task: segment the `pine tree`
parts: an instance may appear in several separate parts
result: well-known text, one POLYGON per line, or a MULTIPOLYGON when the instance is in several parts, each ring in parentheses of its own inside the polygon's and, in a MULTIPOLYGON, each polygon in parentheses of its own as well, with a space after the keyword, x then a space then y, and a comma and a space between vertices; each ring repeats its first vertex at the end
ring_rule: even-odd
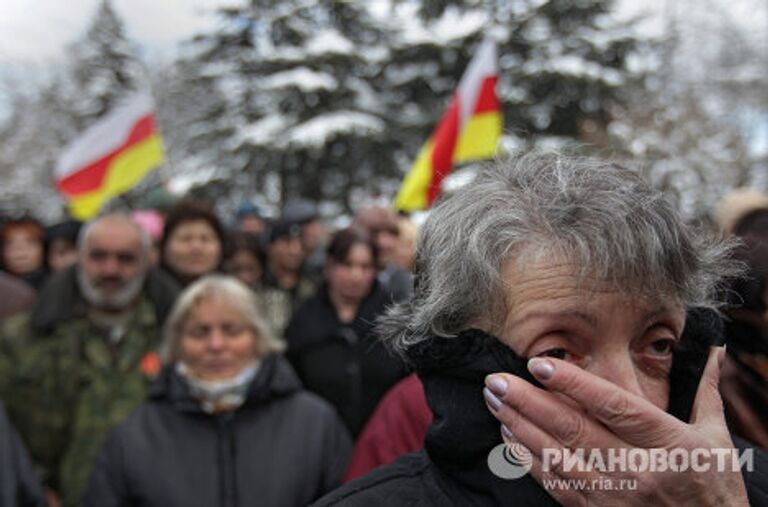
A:
MULTIPOLYGON (((100 5, 84 37, 69 48, 66 64, 50 81, 37 89, 13 100, 13 116, 0 131, 0 171, 4 183, 0 188, 3 204, 12 209, 32 211, 41 218, 51 221, 63 218, 65 214, 65 202, 56 191, 54 169, 57 159, 64 147, 82 131, 115 106, 123 96, 143 85, 143 71, 132 45, 125 37, 123 25, 108 0, 104 0, 100 5)), ((141 194, 141 187, 133 192, 141 194)))
POLYGON ((271 201, 278 202, 294 195, 302 195, 319 200, 336 200, 349 210, 350 202, 343 202, 355 186, 375 183, 377 176, 397 174, 397 164, 393 163, 383 146, 385 126, 381 118, 381 108, 367 80, 373 60, 380 57, 385 35, 362 4, 338 1, 318 2, 287 2, 253 1, 246 7, 222 9, 225 26, 217 32, 196 38, 196 60, 202 80, 217 77, 219 89, 225 98, 225 108, 201 119, 219 140, 215 147, 225 158, 218 173, 239 182, 250 181, 239 188, 254 193, 272 189, 271 201))
MULTIPOLYGON (((72 99, 70 113, 73 118, 76 132, 81 132, 92 125, 100 118, 115 108, 128 95, 136 91, 150 88, 151 83, 143 64, 139 59, 137 47, 127 38, 123 23, 113 8, 110 0, 102 0, 84 37, 73 44, 70 48, 70 58, 69 69, 72 99)), ((105 209, 136 207, 142 194, 161 183, 162 172, 157 170, 150 173, 136 186, 116 199, 106 204, 105 209)))
POLYGON ((136 90, 145 83, 144 72, 137 56, 137 51, 125 35, 123 23, 113 9, 109 0, 103 0, 98 9, 84 37, 70 47, 70 67, 73 96, 72 111, 78 130, 84 129, 116 106, 120 99, 129 92, 136 90))
POLYGON ((637 44, 627 27, 611 21, 612 0, 493 2, 421 0, 373 3, 326 0, 322 2, 255 0, 245 6, 222 9, 223 28, 196 37, 196 54, 188 61, 209 84, 214 83, 224 97, 222 108, 201 117, 195 129, 211 134, 209 147, 219 154, 216 179, 237 181, 241 192, 274 192, 270 199, 277 202, 294 195, 335 202, 348 211, 359 194, 392 193, 439 118, 480 40, 488 34, 500 42, 501 91, 506 127, 525 139, 547 136, 603 141, 612 103, 622 100, 621 90, 636 78, 627 68, 627 57, 637 44))
POLYGON ((221 143, 226 141, 226 137, 222 140, 213 127, 204 119, 214 116, 223 110, 223 100, 212 79, 202 79, 195 74, 195 69, 183 60, 169 67, 153 69, 150 81, 157 108, 157 117, 166 150, 167 163, 155 173, 159 175, 161 180, 168 181, 175 178, 199 175, 220 164, 225 164, 227 160, 220 148, 221 143))
POLYGON ((596 131, 603 131, 610 121, 611 105, 624 100, 622 89, 637 83, 640 77, 629 71, 627 57, 644 44, 631 32, 631 24, 615 22, 611 16, 613 0, 593 0, 578 2, 563 0, 508 2, 504 1, 488 2, 430 0, 419 3, 399 3, 402 30, 420 37, 399 37, 406 42, 398 47, 385 71, 401 80, 394 92, 404 95, 413 111, 411 125, 419 132, 433 125, 454 88, 480 40, 491 35, 499 44, 500 75, 499 90, 507 131, 521 138, 534 139, 542 136, 595 141, 601 139, 596 131))
POLYGON ((614 108, 614 120, 609 130, 615 147, 636 163, 655 185, 673 197, 682 213, 689 218, 708 219, 720 198, 736 187, 750 186, 766 189, 766 151, 755 150, 755 139, 750 139, 751 130, 765 111, 766 84, 768 77, 765 55, 761 51, 759 40, 729 19, 727 10, 720 10, 709 4, 707 11, 698 11, 695 24, 689 18, 687 14, 700 5, 682 0, 674 6, 686 15, 684 24, 679 23, 674 11, 668 14, 666 33, 654 56, 658 64, 647 74, 645 86, 635 90, 623 106, 614 108), (700 49, 706 46, 709 50, 703 55, 700 49))
POLYGON ((60 77, 41 87, 39 91, 25 96, 17 95, 11 104, 12 110, 11 115, 4 127, 0 129, 0 178, 4 182, 0 187, 0 212, 15 214, 22 212, 31 214, 42 220, 51 221, 64 217, 64 201, 55 190, 53 168, 60 149, 69 138, 73 127, 61 78, 60 77))

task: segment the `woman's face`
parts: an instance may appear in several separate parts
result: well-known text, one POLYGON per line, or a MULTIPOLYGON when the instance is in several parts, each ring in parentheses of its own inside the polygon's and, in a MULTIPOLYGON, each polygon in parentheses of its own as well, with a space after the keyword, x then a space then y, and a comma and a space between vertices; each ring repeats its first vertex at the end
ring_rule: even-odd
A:
POLYGON ((327 279, 330 289, 346 300, 359 301, 365 298, 370 291, 376 274, 376 267, 374 263, 373 254, 369 246, 359 243, 352 245, 344 262, 329 261, 327 271, 327 279))
POLYGON ((182 223, 174 229, 166 245, 165 260, 170 267, 177 273, 183 276, 195 278, 209 273, 215 270, 220 262, 221 246, 218 238, 213 228, 205 220, 195 220, 182 223))
POLYGON ((226 261, 225 266, 226 272, 232 275, 248 287, 253 287, 260 281, 262 274, 262 268, 256 256, 251 252, 247 250, 238 250, 226 261))
POLYGON ((57 238, 51 241, 48 252, 48 265, 51 271, 59 271, 68 267, 76 263, 78 259, 78 250, 75 244, 63 238, 57 238))
POLYGON ((194 306, 182 329, 182 336, 180 342, 179 357, 186 365, 194 376, 203 380, 212 381, 232 379, 257 358, 257 336, 250 325, 232 304, 219 298, 208 298, 200 301, 194 306))
POLYGON ((672 363, 672 352, 683 331, 685 316, 683 307, 675 301, 645 299, 584 281, 579 286, 574 264, 542 261, 533 262, 522 269, 513 260, 508 262, 503 271, 507 294, 509 311, 501 335, 503 341, 522 357, 550 356, 566 360, 631 392, 640 395, 662 409, 667 409, 669 393, 668 377, 672 363))
POLYGON ((43 261, 43 246, 41 241, 26 231, 22 230, 12 230, 7 233, 4 244, 3 255, 3 261, 6 269, 11 273, 18 275, 23 275, 34 271, 42 267, 43 261))

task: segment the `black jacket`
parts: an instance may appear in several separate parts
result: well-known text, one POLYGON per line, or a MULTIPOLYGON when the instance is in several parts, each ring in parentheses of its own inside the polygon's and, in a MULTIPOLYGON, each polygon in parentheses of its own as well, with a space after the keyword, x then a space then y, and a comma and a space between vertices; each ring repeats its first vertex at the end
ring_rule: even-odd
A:
POLYGON ((302 390, 294 372, 282 357, 272 354, 263 360, 243 406, 233 412, 217 415, 206 414, 191 396, 184 381, 170 368, 166 368, 153 386, 148 400, 114 430, 103 447, 95 467, 83 506, 231 507, 253 505, 276 507, 305 506, 341 483, 351 446, 349 436, 332 408, 315 396, 302 390))
POLYGON ((0 506, 41 507, 46 505, 45 495, 38 478, 33 469, 31 461, 18 434, 7 418, 4 408, 0 404, 0 506))
MULTIPOLYGON (((526 369, 526 361, 519 358, 497 340, 481 332, 469 330, 454 338, 430 340, 431 344, 420 344, 409 350, 409 358, 413 361, 423 383, 427 400, 434 414, 434 418, 425 438, 425 451, 410 454, 336 490, 316 503, 314 507, 345 506, 373 507, 396 505, 401 507, 414 506, 457 507, 478 506, 555 507, 559 505, 529 474, 514 480, 501 479, 492 474, 488 467, 488 452, 502 442, 499 423, 486 408, 481 392, 485 375, 505 370, 536 384, 526 369)), ((744 474, 752 506, 768 506, 768 458, 763 450, 754 449, 754 472, 744 474)), ((736 440, 737 447, 744 448, 744 442, 736 440)))
POLYGON ((327 286, 323 285, 315 295, 303 303, 293 316, 285 332, 288 349, 287 356, 306 387, 332 403, 336 408, 353 435, 357 435, 386 391, 406 374, 405 365, 390 353, 385 348, 371 333, 376 318, 383 312, 390 301, 389 296, 376 282, 370 293, 361 304, 352 323, 341 323, 328 295, 327 286))

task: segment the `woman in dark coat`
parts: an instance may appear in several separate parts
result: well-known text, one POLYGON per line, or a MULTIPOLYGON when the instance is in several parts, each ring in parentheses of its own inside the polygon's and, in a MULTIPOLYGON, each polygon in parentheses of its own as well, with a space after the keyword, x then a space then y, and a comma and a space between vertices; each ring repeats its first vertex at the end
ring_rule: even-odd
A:
POLYGON ((545 506, 768 505, 767 454, 729 435, 717 386, 719 362, 723 358, 722 329, 714 310, 719 282, 737 271, 727 256, 729 244, 686 226, 667 202, 634 172, 609 162, 537 153, 531 153, 490 164, 476 179, 439 203, 421 228, 417 251, 416 290, 412 301, 392 307, 380 322, 380 331, 389 345, 408 359, 423 382, 426 398, 434 417, 425 437, 425 451, 404 456, 329 494, 316 506, 545 506), (714 451, 725 453, 724 465, 714 451))
POLYGON ((167 364, 154 384, 147 401, 113 431, 103 447, 96 464, 84 502, 85 506, 231 507, 251 505, 303 507, 340 484, 351 448, 349 436, 333 409, 325 401, 303 390, 290 365, 276 352, 281 348, 258 312, 253 294, 241 283, 229 277, 210 275, 195 282, 182 294, 168 320, 163 354, 167 364))
POLYGON ((285 332, 288 349, 287 355, 306 387, 331 402, 336 408, 353 435, 357 435, 385 392, 406 374, 403 363, 388 351, 373 336, 371 331, 377 317, 382 314, 390 300, 387 294, 376 281, 376 248, 366 231, 349 227, 336 233, 329 244, 323 284, 315 295, 303 303, 293 316, 285 332))

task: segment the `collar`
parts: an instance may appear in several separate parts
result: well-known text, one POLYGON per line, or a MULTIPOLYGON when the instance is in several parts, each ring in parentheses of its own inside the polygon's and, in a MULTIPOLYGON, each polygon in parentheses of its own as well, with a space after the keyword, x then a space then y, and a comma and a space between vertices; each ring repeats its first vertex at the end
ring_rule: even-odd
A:
MULTIPOLYGON (((301 383, 291 367, 280 354, 271 354, 262 358, 258 369, 248 386, 242 408, 259 405, 268 402, 273 399, 290 395, 301 389, 301 383)), ((166 365, 150 388, 148 397, 150 401, 168 402, 176 409, 183 412, 204 413, 199 401, 193 396, 187 383, 176 371, 174 365, 166 365)))
POLYGON ((485 376, 494 372, 505 371, 522 377, 538 385, 526 368, 527 360, 518 356, 494 337, 478 329, 470 329, 454 337, 436 337, 416 345, 409 350, 408 357, 423 382, 426 397, 433 414, 433 420, 425 438, 425 449, 431 460, 441 472, 471 491, 490 498, 495 505, 507 505, 514 497, 516 505, 544 506, 558 505, 529 475, 513 480, 500 479, 489 470, 487 462, 490 451, 503 442, 500 433, 500 424, 489 412, 483 400, 482 391, 485 376))

